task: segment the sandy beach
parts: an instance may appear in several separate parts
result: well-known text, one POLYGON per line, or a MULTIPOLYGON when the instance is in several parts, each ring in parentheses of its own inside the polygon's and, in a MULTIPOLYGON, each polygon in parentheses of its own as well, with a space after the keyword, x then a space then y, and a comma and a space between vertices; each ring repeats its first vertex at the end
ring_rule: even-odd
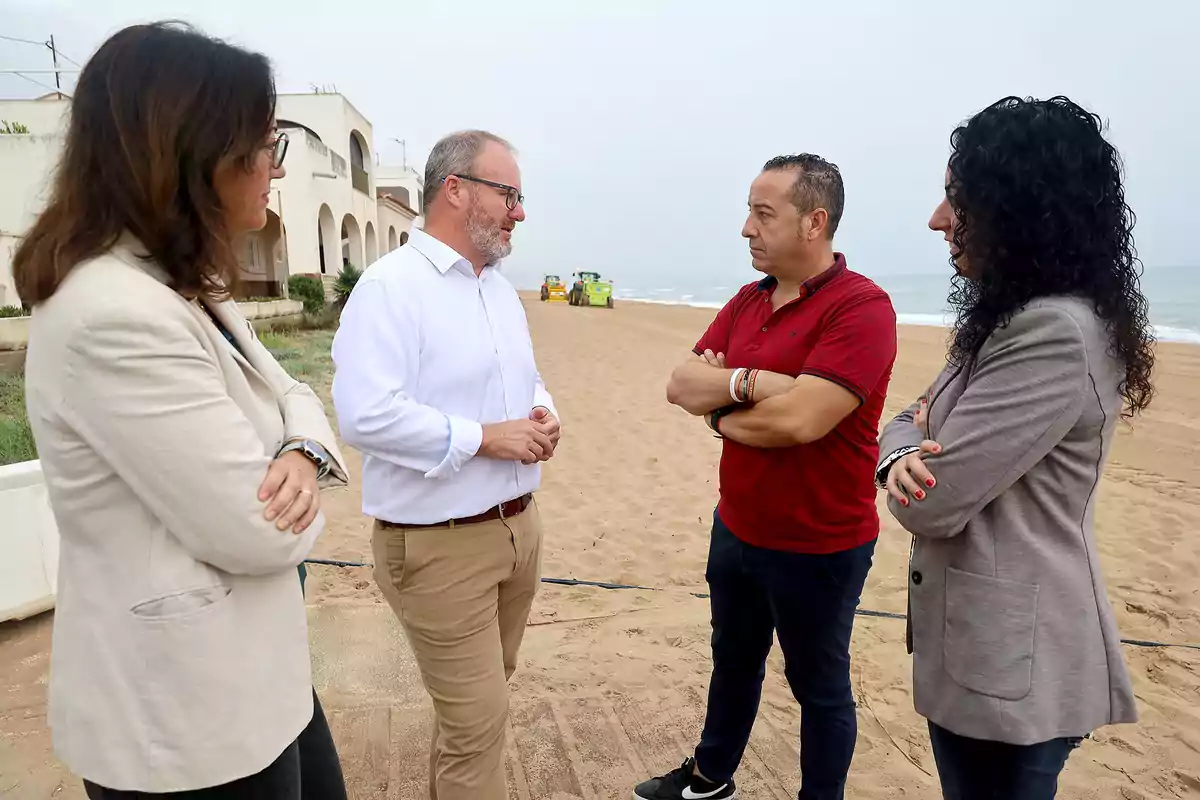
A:
MULTIPOLYGON (((526 302, 540 369, 560 409, 565 436, 537 498, 547 526, 543 575, 647 586, 654 591, 544 585, 535 604, 519 670, 513 680, 514 734, 520 740, 541 723, 521 710, 546 699, 560 709, 593 697, 618 710, 632 698, 647 698, 641 714, 664 708, 675 715, 673 738, 640 746, 628 723, 632 757, 616 757, 604 768, 602 748, 586 764, 575 754, 564 764, 536 754, 514 769, 526 771, 514 798, 628 798, 634 781, 675 767, 697 735, 709 673, 708 618, 704 572, 710 517, 717 495, 718 442, 700 422, 666 403, 663 386, 672 367, 684 357, 715 312, 684 307, 621 303, 613 311, 544 304, 531 295, 526 302)), ((1158 397, 1145 417, 1121 429, 1100 490, 1096 525, 1110 594, 1125 638, 1200 644, 1200 460, 1200 348, 1165 344, 1159 349, 1158 397)), ((1140 724, 1102 729, 1073 756, 1063 776, 1060 798, 1200 798, 1200 649, 1125 647, 1142 715, 1140 724)), ((860 733, 847 796, 854 798, 938 797, 924 721, 913 712, 903 621, 860 616, 852 645, 860 733)), ((0 628, 0 785, 0 795, 16 798, 82 797, 77 781, 53 760, 43 713, 50 614, 0 628)), ((794 748, 800 713, 784 682, 778 648, 772 654, 752 751, 743 767, 746 798, 786 798, 799 787, 794 748)), ((887 407, 891 415, 923 390, 942 364, 946 330, 904 327, 887 407)), ((881 499, 882 535, 861 608, 903 613, 909 538, 887 515, 881 499)), ((357 484, 324 500, 331 524, 313 556, 354 561, 370 561, 369 522, 360 515, 357 484)), ((310 605, 382 605, 368 570, 312 566, 307 584, 310 605)), ((420 780, 377 785, 359 775, 366 756, 342 752, 354 798, 419 798, 420 780)), ((397 755, 423 774, 427 755, 423 743, 397 755)), ((361 463, 350 453, 355 478, 361 463)))

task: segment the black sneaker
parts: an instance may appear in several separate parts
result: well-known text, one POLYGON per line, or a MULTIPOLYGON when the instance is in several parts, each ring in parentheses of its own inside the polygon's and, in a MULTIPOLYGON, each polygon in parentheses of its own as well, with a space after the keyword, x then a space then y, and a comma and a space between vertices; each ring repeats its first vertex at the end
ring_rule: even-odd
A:
POLYGON ((710 782, 694 774, 694 758, 688 757, 680 767, 663 776, 653 778, 638 785, 634 791, 634 800, 731 800, 736 797, 736 788, 732 778, 727 784, 718 784, 710 782))

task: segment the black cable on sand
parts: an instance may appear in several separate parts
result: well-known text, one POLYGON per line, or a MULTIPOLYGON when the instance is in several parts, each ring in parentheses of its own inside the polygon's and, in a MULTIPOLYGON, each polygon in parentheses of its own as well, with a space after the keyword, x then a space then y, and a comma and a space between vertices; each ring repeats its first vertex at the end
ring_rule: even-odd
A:
MULTIPOLYGON (((543 577, 540 582, 557 585, 594 587, 609 590, 626 590, 663 591, 659 588, 590 580, 543 577)), ((1160 648, 1167 647, 1200 650, 1200 644, 1162 642, 1136 639, 1121 639, 1122 643, 1132 646, 1150 648, 1160 648)), ((906 614, 858 608, 854 613, 859 616, 900 620, 906 620, 906 614)), ((306 559, 305 563, 319 564, 342 567, 371 567, 371 564, 355 562, 321 559, 306 559)), ((690 593, 693 597, 705 599, 710 596, 706 593, 690 593)))

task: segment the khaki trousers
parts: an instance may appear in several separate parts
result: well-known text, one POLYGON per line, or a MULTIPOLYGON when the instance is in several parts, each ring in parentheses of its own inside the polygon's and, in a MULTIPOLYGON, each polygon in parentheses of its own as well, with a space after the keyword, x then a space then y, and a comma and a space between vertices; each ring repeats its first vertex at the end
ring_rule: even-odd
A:
POLYGON ((542 530, 536 502, 518 516, 465 526, 426 528, 384 528, 376 522, 372 539, 377 584, 404 627, 434 707, 435 721, 431 743, 429 792, 431 800, 504 800, 507 796, 503 754, 508 715, 507 681, 516 669, 517 656, 540 577, 542 530))

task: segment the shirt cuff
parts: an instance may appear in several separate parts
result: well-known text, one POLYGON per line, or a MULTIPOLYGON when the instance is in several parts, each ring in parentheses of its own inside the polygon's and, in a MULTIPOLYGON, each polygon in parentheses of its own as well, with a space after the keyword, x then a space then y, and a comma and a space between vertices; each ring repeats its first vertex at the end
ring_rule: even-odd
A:
POLYGON ((552 398, 549 392, 540 385, 534 390, 533 404, 531 411, 535 408, 542 407, 548 410, 554 416, 558 419, 558 413, 552 398))
POLYGON ((882 460, 876 470, 875 484, 878 489, 886 489, 887 478, 891 468, 898 460, 912 453, 920 451, 920 446, 903 446, 893 451, 882 460))
POLYGON ((433 469, 426 473, 424 477, 432 479, 447 478, 457 473, 463 466, 477 454, 482 442, 482 424, 459 417, 447 415, 449 427, 449 445, 444 459, 433 469))

